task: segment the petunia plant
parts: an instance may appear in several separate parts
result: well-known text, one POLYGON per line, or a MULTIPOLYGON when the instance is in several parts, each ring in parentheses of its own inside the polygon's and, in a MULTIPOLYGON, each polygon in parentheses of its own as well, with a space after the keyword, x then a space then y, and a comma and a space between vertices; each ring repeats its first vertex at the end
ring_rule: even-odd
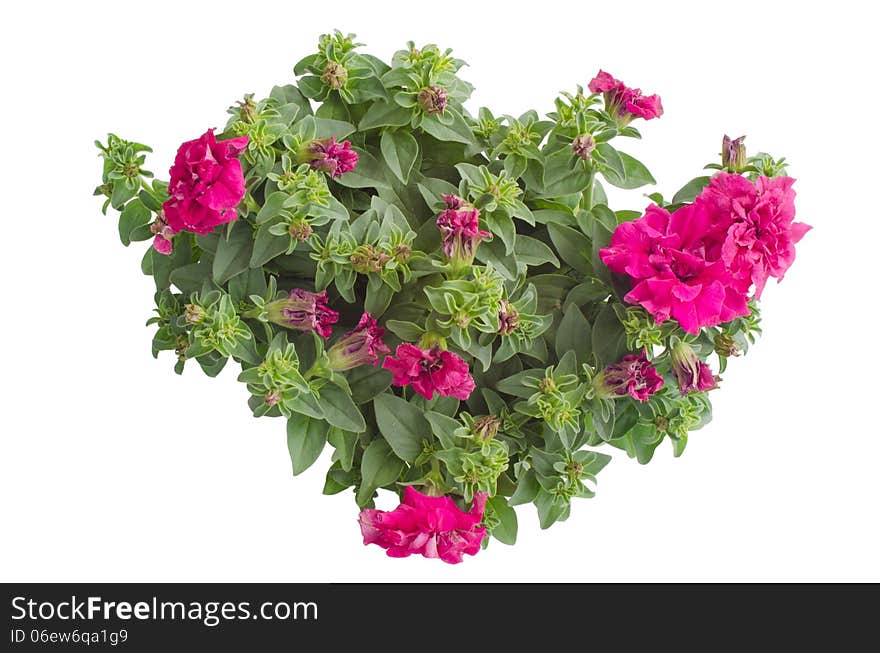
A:
POLYGON ((645 165, 624 151, 627 140, 640 138, 639 124, 663 116, 661 101, 600 71, 584 88, 561 94, 545 118, 533 110, 517 117, 464 107, 473 87, 457 75, 464 62, 434 45, 408 44, 387 62, 361 51, 353 36, 337 32, 320 37, 318 51, 296 64, 293 77, 258 101, 251 93, 231 107, 227 123, 181 145, 165 183, 142 168, 150 148, 112 135, 98 145, 104 164, 99 194, 117 212, 122 244, 151 240, 140 266, 156 283, 153 354, 171 350, 177 374, 194 366, 213 377, 234 360, 254 416, 284 418, 294 475, 307 470, 330 447, 324 494, 350 491, 359 508, 362 537, 397 557, 416 553, 454 563, 486 547, 490 537, 511 545, 517 537, 517 505, 534 504, 542 529, 569 517, 574 499, 593 497, 597 474, 611 461, 610 447, 647 464, 664 440, 679 457, 692 433, 712 419, 710 399, 730 358, 745 353, 760 332, 758 301, 769 278, 781 279, 795 258, 795 245, 810 227, 794 221, 794 190, 783 159, 746 155, 744 138, 723 138, 720 160, 667 199, 655 192, 644 211, 610 209, 605 188, 637 189, 655 182, 645 165), (402 503, 390 513, 374 508, 379 491, 397 493, 402 503))

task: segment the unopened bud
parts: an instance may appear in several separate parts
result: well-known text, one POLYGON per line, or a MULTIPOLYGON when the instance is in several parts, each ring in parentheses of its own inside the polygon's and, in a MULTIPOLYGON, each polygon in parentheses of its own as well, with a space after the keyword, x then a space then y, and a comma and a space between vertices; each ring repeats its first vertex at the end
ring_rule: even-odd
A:
POLYGON ((730 357, 739 356, 741 352, 735 341, 731 336, 724 334, 719 334, 714 341, 714 347, 715 351, 719 356, 730 357))
POLYGON ((728 135, 724 135, 722 143, 722 152, 721 150, 722 165, 729 172, 734 173, 738 173, 742 172, 747 164, 747 160, 746 149, 744 143, 745 136, 741 136, 735 139, 731 139, 728 135))
POLYGON ((482 442, 486 442, 494 438, 500 428, 501 420, 493 415, 486 415, 475 420, 471 427, 471 432, 476 439, 482 442))
POLYGON ((289 230, 290 236, 297 240, 302 242, 308 240, 312 233, 312 228, 309 222, 305 219, 301 218, 297 218, 290 223, 289 230))
POLYGON ((591 134, 586 133, 578 135, 572 142, 571 145, 573 153, 584 161, 589 161, 591 158, 591 154, 597 145, 591 134))
POLYGON ((499 314, 499 334, 504 335, 509 335, 518 329, 519 325, 519 318, 517 309, 513 304, 506 300, 501 300, 499 314))
POLYGON ((443 114, 448 106, 448 94, 445 88, 433 85, 431 85, 420 90, 418 94, 418 103, 423 110, 430 115, 443 114))
POLYGON ((184 309, 184 318, 187 323, 194 325, 199 324, 206 318, 206 312, 204 308, 196 304, 185 304, 184 309))
POLYGON ((340 64, 334 61, 328 61, 321 78, 325 85, 334 90, 338 90, 346 85, 348 78, 348 72, 346 68, 340 64))

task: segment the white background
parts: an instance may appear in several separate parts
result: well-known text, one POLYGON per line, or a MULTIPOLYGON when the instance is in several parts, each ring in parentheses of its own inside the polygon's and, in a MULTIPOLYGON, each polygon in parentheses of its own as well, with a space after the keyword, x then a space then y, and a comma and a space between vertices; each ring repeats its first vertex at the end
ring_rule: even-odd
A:
MULTIPOLYGON (((2 451, 0 455, 0 580, 179 581, 637 581, 880 580, 878 507, 877 348, 878 147, 875 24, 856 2, 614 3, 493 3, 249 2, 13 3, 5 9, 2 49, 2 320, 2 451), (361 544, 352 495, 321 496, 328 455, 296 480, 290 473, 283 420, 253 420, 231 366, 215 381, 192 369, 178 378, 170 354, 150 357, 152 281, 138 271, 144 242, 125 249, 118 242, 115 215, 103 217, 92 194, 101 170, 92 142, 110 131, 154 146, 149 167, 164 178, 178 144, 226 121, 225 108, 247 91, 264 97, 273 84, 291 82, 293 63, 314 50, 318 34, 335 28, 354 32, 385 60, 408 39, 451 47, 470 64, 461 74, 477 86, 469 108, 489 105, 497 114, 550 109, 557 92, 587 83, 599 67, 664 99, 664 118, 638 125, 646 139, 624 147, 649 165, 667 197, 717 155, 722 134, 748 134, 748 146, 788 157, 798 192, 799 218, 815 226, 798 247, 798 260, 781 286, 769 285, 763 303, 765 335, 746 359, 734 360, 713 398, 715 422, 694 436, 681 460, 664 444, 647 468, 620 456, 601 474, 596 499, 576 502, 569 521, 542 533, 532 506, 520 507, 520 538, 515 548, 499 544, 456 567, 418 557, 398 561, 361 544)), ((643 208, 647 202, 638 191, 615 194, 615 208, 643 208)))

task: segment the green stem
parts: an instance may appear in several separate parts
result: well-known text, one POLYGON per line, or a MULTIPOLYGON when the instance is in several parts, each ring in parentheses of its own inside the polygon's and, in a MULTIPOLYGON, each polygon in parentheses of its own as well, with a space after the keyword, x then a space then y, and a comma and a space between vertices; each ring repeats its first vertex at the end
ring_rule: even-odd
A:
POLYGON ((592 209, 593 205, 593 195, 595 180, 595 173, 591 166, 588 170, 588 178, 589 182, 586 189, 583 192, 583 208, 588 211, 592 209))

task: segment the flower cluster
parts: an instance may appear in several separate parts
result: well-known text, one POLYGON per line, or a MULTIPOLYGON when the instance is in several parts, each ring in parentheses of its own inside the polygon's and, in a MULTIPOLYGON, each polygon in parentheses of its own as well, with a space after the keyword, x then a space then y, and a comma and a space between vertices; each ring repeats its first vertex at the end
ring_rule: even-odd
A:
POLYGON ((152 354, 169 351, 176 374, 194 369, 214 378, 228 365, 238 365, 253 416, 283 419, 293 475, 302 474, 319 460, 330 461, 322 482, 324 494, 349 492, 357 506, 363 542, 384 548, 392 558, 418 555, 457 564, 495 541, 513 545, 518 529, 517 505, 532 504, 541 529, 570 517, 578 500, 590 498, 614 447, 645 465, 663 443, 678 457, 694 432, 712 419, 711 401, 731 358, 747 353, 761 331, 759 300, 769 278, 783 279, 809 226, 795 221, 793 182, 782 158, 747 156, 743 137, 721 139, 721 161, 707 164, 713 175, 693 178, 667 201, 656 191, 645 213, 612 210, 607 186, 632 190, 656 183, 645 165, 626 152, 626 141, 642 136, 631 123, 664 115, 660 96, 645 94, 604 72, 554 100, 545 118, 532 109, 518 116, 464 108, 474 88, 458 75, 465 62, 437 45, 408 43, 387 62, 362 52, 353 34, 321 35, 316 50, 294 65, 295 83, 288 79, 261 98, 250 93, 228 109, 228 124, 180 145, 166 184, 144 168, 149 147, 111 134, 100 144, 102 210, 118 210, 118 235, 125 246, 151 239, 140 266, 156 283, 152 354), (375 508, 384 492, 401 504, 389 512, 375 508))
POLYGON ((659 323, 674 317, 686 332, 696 334, 703 328, 725 323, 749 313, 748 302, 753 287, 755 298, 759 298, 769 276, 781 279, 794 260, 796 244, 809 229, 808 225, 794 222, 794 180, 788 177, 760 177, 754 182, 738 174, 718 173, 695 201, 672 212, 655 204, 648 207, 643 217, 617 226, 609 246, 600 252, 601 259, 612 271, 628 275, 634 284, 625 301, 643 306, 659 323))

